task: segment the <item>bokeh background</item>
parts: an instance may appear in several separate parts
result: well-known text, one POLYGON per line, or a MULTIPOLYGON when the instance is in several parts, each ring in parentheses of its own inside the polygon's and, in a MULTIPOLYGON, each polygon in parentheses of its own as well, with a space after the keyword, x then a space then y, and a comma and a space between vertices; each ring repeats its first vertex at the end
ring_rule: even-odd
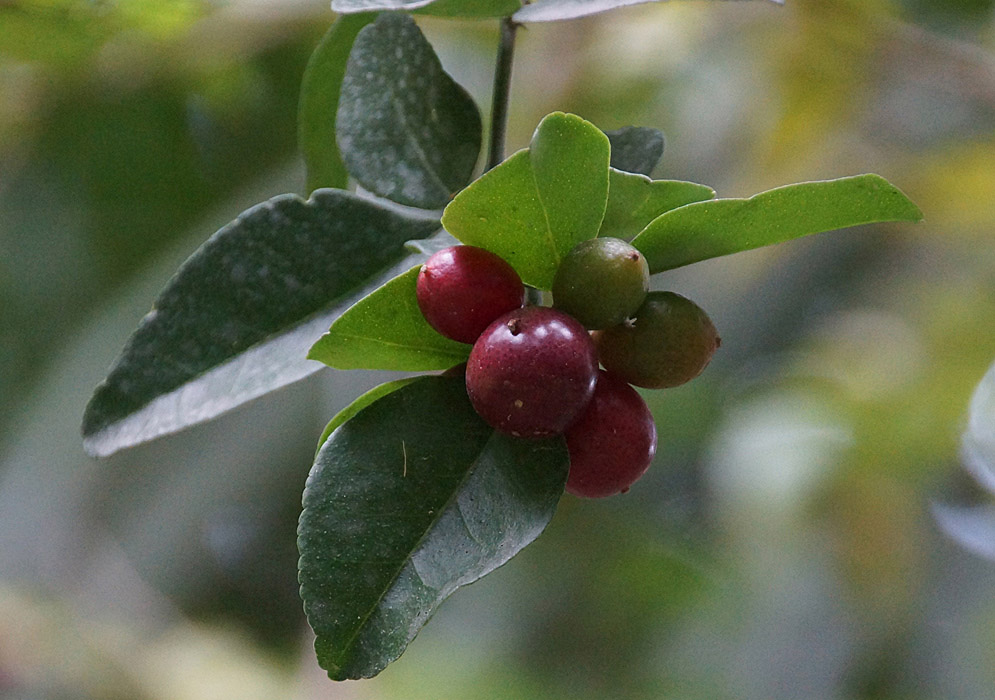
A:
MULTIPOLYGON (((785 2, 666 2, 558 24, 532 25, 518 33, 509 146, 521 148, 544 113, 574 111, 607 129, 635 123, 664 129, 668 147, 655 176, 707 182, 723 196, 743 196, 794 181, 877 171, 903 189, 926 212, 924 224, 862 227, 698 264, 660 276, 654 284, 692 297, 710 313, 724 340, 705 375, 684 387, 648 395, 659 426, 660 450, 652 470, 627 495, 592 503, 566 496, 547 533, 508 565, 449 599, 401 659, 372 681, 334 684, 317 668, 297 593, 295 527, 315 441, 333 411, 387 375, 323 372, 212 422, 98 462, 84 456, 77 429, 85 402, 169 275, 211 233, 256 201, 305 187, 295 141, 297 92, 305 61, 333 18, 324 0, 7 0, 0 2, 0 698, 157 700, 545 698, 947 700, 995 699, 995 563, 957 544, 936 525, 935 504, 991 505, 992 499, 968 477, 958 456, 972 394, 995 359, 995 3, 991 0, 789 0, 785 2)), ((450 72, 488 109, 497 23, 419 19, 450 72)), ((975 551, 995 542, 995 531, 977 530, 975 551)))

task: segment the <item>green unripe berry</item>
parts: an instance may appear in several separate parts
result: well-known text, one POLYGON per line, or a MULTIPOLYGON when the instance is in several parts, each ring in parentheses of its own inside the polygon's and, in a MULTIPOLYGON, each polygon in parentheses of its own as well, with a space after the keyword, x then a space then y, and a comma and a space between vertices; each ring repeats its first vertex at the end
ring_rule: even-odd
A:
POLYGON ((562 260, 555 276, 552 288, 554 307, 573 316, 589 329, 601 329, 616 325, 630 317, 642 303, 647 293, 649 281, 648 265, 643 255, 631 245, 617 238, 597 238, 584 241, 572 249, 562 260))
POLYGON ((647 388, 664 388, 678 386, 696 377, 704 370, 720 343, 715 327, 705 312, 692 301, 672 292, 650 292, 631 320, 593 334, 601 364, 610 372, 635 385, 647 388))

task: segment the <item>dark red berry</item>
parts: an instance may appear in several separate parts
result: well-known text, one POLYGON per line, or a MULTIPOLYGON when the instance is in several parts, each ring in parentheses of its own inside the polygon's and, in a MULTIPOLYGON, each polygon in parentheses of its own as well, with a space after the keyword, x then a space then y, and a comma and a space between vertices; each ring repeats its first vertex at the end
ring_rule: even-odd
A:
POLYGON ((599 374, 594 394, 586 408, 565 434, 570 460, 570 468, 566 489, 570 493, 580 497, 597 498, 624 492, 646 472, 656 452, 657 434, 652 415, 642 397, 626 382, 602 370, 599 374))
POLYGON ((522 306, 525 295, 524 286, 517 272, 503 259, 490 251, 472 246, 454 246, 435 252, 422 267, 417 278, 416 294, 419 308, 430 325, 441 334, 456 341, 472 344, 486 327, 500 315, 522 306))
POLYGON ((515 436, 534 438, 560 434, 567 429, 586 406, 594 391, 598 366, 594 345, 583 326, 567 314, 550 308, 531 306, 512 311, 495 320, 479 337, 469 356, 466 372, 467 392, 474 407, 484 420, 496 429, 515 436))

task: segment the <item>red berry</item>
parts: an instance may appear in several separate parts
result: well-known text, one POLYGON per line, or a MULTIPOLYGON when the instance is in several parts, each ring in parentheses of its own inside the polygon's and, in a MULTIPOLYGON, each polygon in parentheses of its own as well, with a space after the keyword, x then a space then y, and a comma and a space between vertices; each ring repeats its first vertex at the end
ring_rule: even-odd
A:
POLYGON ((598 364, 593 343, 583 326, 567 314, 550 308, 531 306, 515 310, 498 318, 480 335, 469 356, 466 372, 467 392, 475 409, 487 423, 496 429, 515 436, 535 438, 559 434, 565 431, 585 407, 593 394, 596 381, 598 364))
POLYGON ((422 267, 417 278, 416 293, 419 308, 430 325, 441 334, 456 341, 472 344, 486 327, 500 315, 523 306, 525 295, 524 286, 517 272, 502 258, 488 250, 471 246, 454 246, 435 252, 422 267))
POLYGON ((646 472, 656 452, 657 434, 652 416, 642 397, 625 381, 602 370, 599 374, 593 397, 585 410, 565 434, 570 460, 570 468, 566 489, 570 493, 580 497, 597 498, 624 492, 646 472))

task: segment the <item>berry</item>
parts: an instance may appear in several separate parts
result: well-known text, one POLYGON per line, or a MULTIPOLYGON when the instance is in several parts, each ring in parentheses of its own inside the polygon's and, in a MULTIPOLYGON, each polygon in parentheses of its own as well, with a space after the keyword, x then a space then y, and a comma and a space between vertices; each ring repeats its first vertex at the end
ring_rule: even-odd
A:
POLYGON ((642 303, 648 291, 649 279, 649 268, 644 256, 631 245, 617 238, 597 238, 584 241, 572 249, 562 260, 555 276, 552 288, 554 307, 573 315, 588 329, 602 329, 621 323, 632 315, 642 303))
POLYGON ((466 371, 467 392, 475 409, 488 424, 498 430, 519 437, 537 438, 563 433, 586 406, 594 391, 598 367, 595 349, 588 333, 576 320, 564 313, 547 307, 528 306, 508 313, 498 318, 480 335, 469 356, 466 371))
POLYGON ((715 327, 704 311, 690 300, 671 292, 650 292, 632 320, 593 334, 601 362, 605 369, 634 385, 649 388, 664 388, 678 386, 698 376, 707 365, 720 343, 715 327))
POLYGON ((571 462, 566 490, 573 495, 589 498, 605 497, 625 491, 646 472, 656 452, 657 434, 652 415, 642 397, 626 382, 602 370, 599 374, 593 397, 581 415, 564 434, 571 462))
POLYGON ((505 260, 488 250, 471 246, 454 246, 436 252, 423 265, 417 277, 416 294, 419 308, 429 324, 441 334, 456 341, 472 344, 486 327, 498 316, 522 306, 525 296, 524 286, 518 274, 505 260))

